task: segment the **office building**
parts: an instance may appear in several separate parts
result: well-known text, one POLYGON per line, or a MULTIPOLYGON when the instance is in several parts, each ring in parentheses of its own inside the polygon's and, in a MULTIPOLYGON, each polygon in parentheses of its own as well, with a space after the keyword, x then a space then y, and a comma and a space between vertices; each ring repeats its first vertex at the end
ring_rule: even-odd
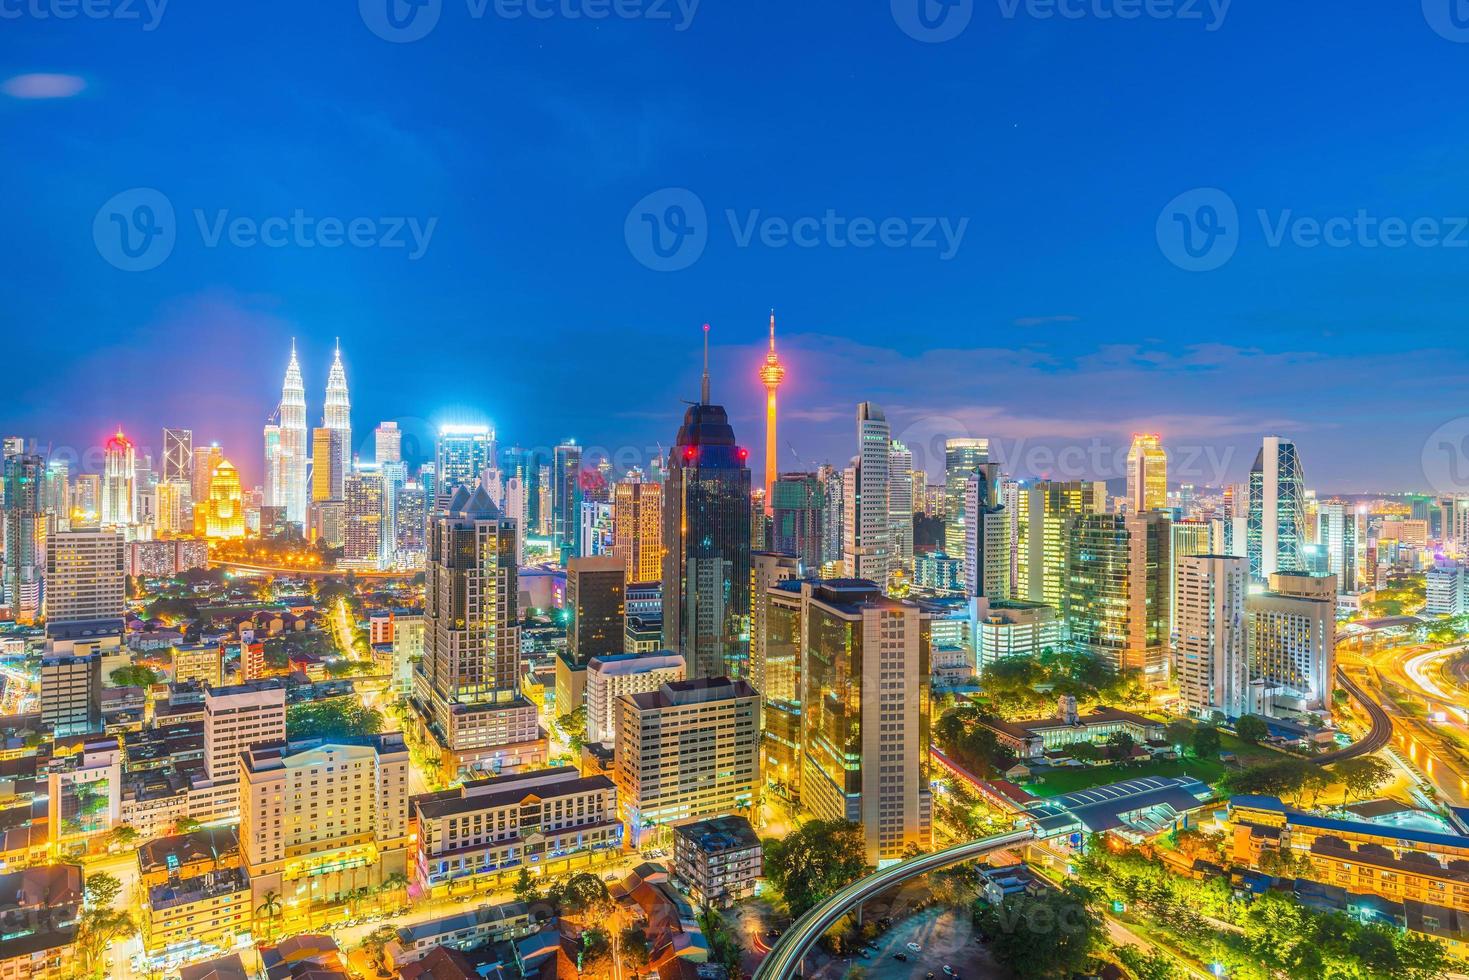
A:
POLYGON ((584 867, 591 858, 620 854, 623 832, 617 811, 617 792, 614 783, 604 775, 581 776, 574 767, 559 767, 514 775, 468 781, 459 788, 412 797, 410 803, 417 833, 412 874, 422 894, 437 895, 449 888, 468 889, 493 881, 507 885, 522 867, 540 875, 584 867))
POLYGON ((385 549, 384 522, 388 515, 384 493, 386 480, 375 466, 370 470, 365 467, 349 475, 345 480, 344 493, 343 564, 348 567, 376 570, 392 567, 394 555, 391 548, 385 549))
POLYGON ((120 428, 106 443, 104 449, 100 519, 103 526, 125 528, 134 524, 136 502, 135 491, 136 469, 135 448, 120 428))
POLYGON ((964 526, 965 548, 962 569, 965 576, 965 592, 971 596, 985 596, 996 600, 1009 598, 1012 594, 1011 571, 1011 520, 1000 498, 1000 477, 998 464, 984 463, 978 465, 969 477, 965 490, 964 509, 964 526))
POLYGON ((1176 563, 1177 625, 1173 671, 1186 709, 1195 716, 1207 719, 1216 711, 1233 720, 1250 712, 1248 625, 1246 621, 1246 599, 1249 584, 1248 561, 1245 557, 1204 554, 1179 557, 1176 563))
POLYGON ((901 442, 892 441, 889 446, 888 469, 888 506, 891 544, 894 565, 910 572, 913 566, 914 548, 914 495, 915 475, 913 469, 913 455, 910 449, 901 442))
POLYGON ((218 540, 243 538, 246 532, 243 492, 238 473, 232 463, 223 458, 216 467, 210 480, 209 493, 204 505, 206 509, 206 534, 208 538, 218 540))
POLYGON ((187 483, 192 480, 193 449, 193 434, 191 430, 179 428, 163 428, 163 453, 161 479, 181 481, 187 483))
POLYGON ((284 902, 286 919, 312 914, 316 905, 338 905, 351 889, 380 887, 394 874, 408 874, 409 753, 400 732, 377 735, 256 744, 241 754, 239 777, 241 851, 256 899, 272 891, 284 902))
POLYGON ((949 438, 945 444, 945 473, 944 494, 945 552, 954 557, 964 556, 966 539, 965 522, 965 504, 969 478, 974 474, 979 466, 989 461, 989 440, 985 438, 949 438))
POLYGON ((1249 595, 1244 603, 1249 636, 1252 712, 1266 715, 1330 711, 1335 683, 1336 586, 1334 577, 1278 572, 1270 577, 1270 591, 1249 595))
POLYGON ((1177 577, 1179 565, 1184 557, 1209 554, 1214 551, 1213 528, 1210 522, 1191 520, 1171 521, 1170 532, 1170 568, 1168 574, 1170 593, 1170 616, 1169 635, 1176 639, 1179 607, 1177 599, 1177 577))
POLYGON ((240 755, 255 746, 280 741, 286 738, 286 695, 284 683, 277 679, 261 679, 220 687, 207 688, 204 695, 203 715, 205 782, 195 787, 195 808, 203 819, 232 819, 239 814, 240 755))
POLYGON ((573 441, 556 446, 553 451, 554 481, 552 485, 552 542, 553 554, 561 555, 561 560, 580 553, 578 546, 579 519, 582 499, 581 470, 581 448, 573 441))
POLYGON ((396 421, 386 421, 379 424, 374 433, 374 459, 378 464, 402 462, 402 445, 403 433, 396 421))
POLYGON ((571 558, 567 566, 566 605, 569 615, 567 634, 568 652, 573 663, 583 667, 594 657, 614 654, 623 652, 625 568, 622 560, 616 556, 571 558))
POLYGON ((817 479, 822 491, 823 504, 822 519, 822 553, 819 567, 836 573, 843 558, 845 536, 843 513, 845 507, 844 474, 842 470, 829 465, 822 465, 817 472, 817 479))
POLYGON ((700 402, 689 407, 668 458, 667 477, 663 485, 663 559, 662 584, 664 645, 685 658, 690 678, 737 676, 745 658, 744 636, 750 610, 751 476, 747 466, 748 451, 738 446, 724 407, 710 403, 707 328, 700 402))
POLYGON ((446 771, 468 770, 504 772, 543 763, 547 746, 538 726, 536 707, 520 694, 520 637, 515 525, 501 516, 485 489, 459 486, 444 513, 436 515, 430 530, 426 574, 425 653, 415 673, 414 698, 427 728, 445 754, 446 771))
POLYGON ((752 602, 749 669, 748 680, 764 695, 767 691, 767 654, 766 645, 768 634, 767 616, 769 605, 770 590, 780 582, 803 577, 804 571, 800 559, 794 556, 770 552, 754 552, 751 557, 752 569, 751 597, 752 602))
POLYGON ((26 453, 4 455, 3 463, 3 524, 0 528, 0 542, 3 546, 3 580, 0 584, 0 601, 10 608, 12 618, 23 624, 33 623, 42 613, 47 521, 43 505, 45 463, 40 455, 26 453))
POLYGON ((1085 481, 1058 482, 1042 481, 1030 486, 1016 488, 1017 515, 1015 524, 1016 574, 1011 598, 1041 603, 1062 610, 1065 585, 1069 523, 1073 518, 1106 514, 1106 489, 1104 483, 1085 481))
POLYGON ((801 583, 805 643, 800 670, 803 752, 800 791, 802 807, 820 819, 853 821, 863 827, 869 864, 882 864, 899 859, 909 844, 927 849, 931 842, 931 801, 929 791, 930 718, 930 628, 919 605, 887 598, 873 582, 841 580, 801 583))
POLYGON ((583 499, 580 505, 580 523, 576 538, 578 551, 574 554, 581 557, 602 556, 612 554, 615 540, 613 507, 611 503, 587 498, 583 499))
POLYGON ((284 508, 279 499, 281 492, 282 477, 281 466, 281 428, 277 421, 270 421, 263 428, 264 461, 265 467, 262 489, 262 508, 284 508))
POLYGON ((923 552, 916 555, 912 586, 914 591, 926 595, 936 596, 947 595, 964 595, 967 587, 964 576, 965 563, 956 557, 951 557, 942 552, 923 552))
POLYGON ((633 843, 638 845, 651 828, 695 818, 739 812, 753 807, 758 792, 761 715, 758 693, 745 681, 719 677, 665 683, 657 691, 623 696, 618 700, 614 760, 614 773, 620 807, 633 843))
POLYGON ((657 581, 662 574, 663 551, 662 536, 662 487, 657 483, 625 480, 613 486, 612 503, 613 541, 616 552, 624 562, 626 580, 630 582, 657 581))
POLYGON ((612 747, 615 739, 617 702, 624 695, 658 691, 663 684, 686 680, 686 666, 683 658, 675 654, 665 653, 636 654, 625 653, 594 657, 587 666, 585 675, 586 741, 612 747))
POLYGON ((123 533, 111 528, 59 531, 47 541, 44 605, 49 635, 55 635, 64 627, 94 625, 98 631, 120 632, 125 608, 125 551, 123 533))
POLYGON ((493 468, 496 452, 495 434, 493 429, 484 425, 450 425, 439 428, 436 452, 434 497, 445 506, 459 487, 472 488, 477 485, 484 471, 493 468))
MULTIPOLYGON (((1368 516, 1365 510, 1339 500, 1329 500, 1318 505, 1315 542, 1324 547, 1327 559, 1326 572, 1336 577, 1340 594, 1353 594, 1361 590, 1362 578, 1362 566, 1367 556, 1367 530, 1368 516)), ((1380 533, 1380 538, 1390 537, 1380 533)))
POLYGON ((95 733, 101 730, 101 655, 97 653, 43 655, 40 668, 41 722, 58 738, 95 733))
POLYGON ((1057 651, 1062 648, 1063 634, 1061 622, 1054 607, 1023 600, 991 600, 982 596, 971 600, 973 622, 972 635, 975 648, 976 670, 982 680, 984 671, 998 661, 1014 657, 1033 659, 1048 651, 1057 651))
POLYGON ((893 552, 889 510, 889 453, 890 431, 883 411, 875 404, 865 402, 858 405, 857 416, 858 453, 843 477, 844 564, 847 576, 874 581, 886 589, 892 566, 893 552))
POLYGON ((1170 531, 1167 517, 1155 511, 1134 515, 1095 514, 1070 518, 1065 566, 1066 580, 1062 609, 1068 625, 1073 646, 1091 652, 1116 671, 1138 671, 1149 685, 1160 685, 1168 680, 1170 639, 1170 531))
POLYGON ((762 768, 767 787, 791 802, 799 801, 802 764, 802 703, 801 674, 806 605, 803 594, 803 579, 796 574, 796 569, 775 564, 761 577, 768 585, 756 595, 755 624, 752 628, 752 676, 762 697, 762 768))
POLYGON ((1167 454, 1162 445, 1160 435, 1139 433, 1134 435, 1127 457, 1127 505, 1130 513, 1139 514, 1149 511, 1166 509, 1167 505, 1167 454))
POLYGON ((759 378, 767 394, 766 409, 765 479, 763 485, 765 496, 765 516, 773 516, 773 492, 778 470, 777 393, 787 371, 777 356, 775 341, 775 317, 772 309, 769 327, 769 347, 765 360, 759 369, 759 378))
POLYGON ((825 559, 824 519, 826 510, 825 487, 816 473, 785 473, 778 476, 773 485, 772 513, 770 530, 769 551, 796 556, 809 568, 820 569, 825 559))
POLYGON ((195 446, 193 451, 192 482, 190 490, 190 499, 196 510, 195 525, 196 532, 202 533, 205 524, 204 513, 204 505, 208 498, 210 485, 215 469, 224 458, 222 449, 216 443, 208 446, 195 446))
POLYGON ((1426 597, 1425 612, 1429 615, 1459 615, 1469 611, 1469 579, 1463 565, 1456 561, 1440 559, 1426 572, 1426 597))
POLYGON ((319 426, 312 431, 311 499, 313 503, 344 500, 346 471, 342 463, 343 455, 342 430, 319 426))
POLYGON ((1265 438, 1250 472, 1246 531, 1252 578, 1263 585, 1277 572, 1296 572, 1305 570, 1301 550, 1307 542, 1304 478, 1298 452, 1293 442, 1272 436, 1265 438))
MULTIPOLYGON (((329 370, 323 408, 323 427, 338 434, 332 445, 337 454, 332 463, 334 472, 340 472, 343 476, 351 470, 353 461, 353 449, 350 418, 350 402, 339 341, 335 348, 333 362, 329 370)), ((338 499, 342 496, 338 492, 333 499, 338 499)))

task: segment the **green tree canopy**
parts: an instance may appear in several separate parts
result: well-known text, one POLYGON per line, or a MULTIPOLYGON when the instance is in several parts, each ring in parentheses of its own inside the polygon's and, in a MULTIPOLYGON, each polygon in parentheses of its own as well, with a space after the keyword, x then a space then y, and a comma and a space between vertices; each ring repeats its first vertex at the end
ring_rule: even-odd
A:
POLYGON ((862 828, 851 822, 815 820, 808 823, 783 839, 768 838, 763 841, 765 874, 783 894, 793 916, 798 917, 838 890, 871 870, 866 861, 866 845, 862 828))

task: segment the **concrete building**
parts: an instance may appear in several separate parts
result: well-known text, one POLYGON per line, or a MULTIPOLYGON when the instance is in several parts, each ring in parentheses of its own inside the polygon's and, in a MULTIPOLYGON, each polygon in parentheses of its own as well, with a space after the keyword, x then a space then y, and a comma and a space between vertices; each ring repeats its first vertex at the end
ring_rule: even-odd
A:
POLYGON ((682 681, 686 675, 685 661, 680 655, 665 652, 650 654, 617 654, 593 658, 585 672, 586 740, 612 747, 615 741, 618 700, 624 695, 655 692, 666 683, 682 681))
POLYGON ((909 844, 927 848, 931 841, 930 755, 930 627, 918 604, 886 598, 874 582, 855 580, 802 582, 804 644, 800 672, 802 739, 801 801, 803 808, 821 819, 848 820, 863 826, 869 863, 878 864, 898 859, 909 844))
POLYGON ((864 401, 858 406, 857 419, 858 453, 843 477, 844 499, 843 513, 844 561, 847 576, 875 581, 885 588, 894 562, 889 506, 889 454, 890 428, 880 406, 864 401))
POLYGON ((663 550, 662 535, 662 487, 658 483, 625 480, 613 486, 613 534, 615 551, 624 560, 626 582, 657 581, 662 573, 663 550))
POLYGON ((625 611, 625 564, 619 556, 573 557, 567 564, 566 608, 569 614, 567 633, 568 652, 575 665, 584 666, 594 657, 621 653, 624 649, 623 635, 625 611))
POLYGON ((249 879, 243 868, 224 867, 191 876, 173 875, 147 889, 141 924, 145 951, 150 957, 188 959, 225 953, 251 932, 255 912, 249 879))
POLYGON ((191 805, 200 820, 231 819, 240 813, 240 767, 242 754, 259 745, 280 742, 286 738, 286 695, 284 683, 276 678, 206 689, 204 697, 204 747, 205 779, 194 786, 191 805))
POLYGON ((336 904, 344 893, 358 887, 381 885, 395 873, 407 874, 409 753, 400 733, 255 745, 242 753, 240 768, 240 843, 256 904, 267 891, 275 891, 285 903, 288 920, 296 909, 301 913, 318 904, 336 904))
POLYGON ((673 871, 697 905, 724 909, 754 894, 757 882, 763 873, 763 850, 759 839, 748 820, 741 816, 728 815, 679 825, 674 828, 673 871))
POLYGON ((1463 565, 1456 561, 1441 559, 1426 573, 1426 597, 1425 612, 1430 615, 1460 615, 1469 610, 1469 578, 1463 565))
POLYGON ((76 864, 56 864, 29 868, 0 875, 0 906, 6 910, 6 931, 0 938, 0 978, 7 980, 69 980, 76 975, 75 946, 83 898, 83 868, 76 864))
POLYGON ((1012 722, 998 721, 984 722, 985 727, 991 730, 1002 747, 1010 750, 1021 762, 1043 758, 1047 752, 1062 750, 1079 743, 1104 744, 1117 733, 1128 735, 1136 745, 1163 737, 1163 723, 1123 710, 1110 707, 1097 707, 1084 716, 1078 713, 1075 697, 1059 698, 1057 714, 1051 718, 1012 722))
POLYGON ((575 767, 562 767, 515 775, 470 781, 459 788, 413 797, 411 805, 416 831, 413 877, 425 893, 438 894, 447 889, 480 887, 491 881, 506 882, 523 867, 538 873, 553 873, 594 856, 612 857, 620 853, 623 829, 618 817, 616 787, 605 775, 581 776, 575 767))
POLYGON ((1016 488, 1015 550, 1016 554, 1014 583, 1010 598, 1042 603, 1061 611, 1067 578, 1068 534, 1070 519, 1079 517, 1106 514, 1106 484, 1101 482, 1062 482, 1042 481, 1031 486, 1016 488))
POLYGON ((96 653, 50 655, 42 657, 40 679, 41 705, 41 722, 58 737, 89 734, 101 730, 101 655, 96 653))
POLYGON ((1168 680, 1170 642, 1170 531, 1167 516, 1152 511, 1130 516, 1100 514, 1075 517, 1069 520, 1062 610, 1069 628, 1072 646, 1091 652, 1117 671, 1136 671, 1150 686, 1160 686, 1168 680))
POLYGON ((1266 715, 1329 711, 1335 686, 1335 630, 1336 588, 1334 576, 1315 576, 1291 573, 1275 573, 1270 578, 1271 591, 1246 597, 1245 608, 1249 633, 1252 712, 1266 715))
POLYGON ((748 682, 720 677, 666 683, 657 691, 623 696, 619 699, 613 770, 624 820, 635 845, 652 828, 689 819, 735 812, 752 807, 758 795, 761 712, 759 695, 748 682))
POLYGON ((1206 719, 1216 711, 1233 720, 1249 712, 1249 631, 1245 612, 1249 581, 1248 560, 1242 556, 1205 555, 1181 557, 1177 564, 1176 592, 1178 601, 1174 674, 1184 704, 1189 712, 1206 719))
POLYGON ((976 668, 981 678, 986 668, 1001 660, 1011 657, 1035 658, 1045 651, 1059 649, 1063 639, 1061 622, 1054 608, 1045 604, 1020 600, 992 601, 984 597, 976 597, 971 603, 973 623, 972 630, 976 652, 976 668))
POLYGON ((114 529, 77 529, 57 532, 48 538, 46 553, 46 584, 44 601, 48 635, 73 632, 80 628, 120 632, 125 608, 125 551, 123 533, 114 529))

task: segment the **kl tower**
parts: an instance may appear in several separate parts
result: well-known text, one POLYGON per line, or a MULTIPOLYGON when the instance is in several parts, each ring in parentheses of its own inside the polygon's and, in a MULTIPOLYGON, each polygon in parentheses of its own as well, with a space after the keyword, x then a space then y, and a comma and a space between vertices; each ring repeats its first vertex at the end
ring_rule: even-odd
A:
POLYGON ((777 429, 777 393, 787 371, 778 358, 775 345, 775 315, 772 309, 769 327, 769 350, 759 372, 760 379, 767 392, 765 472, 765 492, 764 507, 767 517, 773 514, 773 488, 776 481, 778 468, 777 429))

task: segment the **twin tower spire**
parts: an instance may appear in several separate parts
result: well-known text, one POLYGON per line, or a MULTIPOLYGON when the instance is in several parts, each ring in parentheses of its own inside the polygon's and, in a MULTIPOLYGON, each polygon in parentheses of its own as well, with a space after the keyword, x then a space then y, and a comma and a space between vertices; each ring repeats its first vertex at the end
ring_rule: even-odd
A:
MULTIPOLYGON (((276 484, 267 495, 270 500, 286 508, 288 521, 304 523, 308 502, 309 461, 312 455, 312 441, 309 436, 304 382, 294 339, 282 389, 279 413, 278 444, 275 466, 271 466, 271 448, 268 434, 267 457, 268 480, 276 484)), ((352 453, 349 392, 338 339, 325 390, 322 429, 339 431, 343 474, 349 469, 352 453)))

